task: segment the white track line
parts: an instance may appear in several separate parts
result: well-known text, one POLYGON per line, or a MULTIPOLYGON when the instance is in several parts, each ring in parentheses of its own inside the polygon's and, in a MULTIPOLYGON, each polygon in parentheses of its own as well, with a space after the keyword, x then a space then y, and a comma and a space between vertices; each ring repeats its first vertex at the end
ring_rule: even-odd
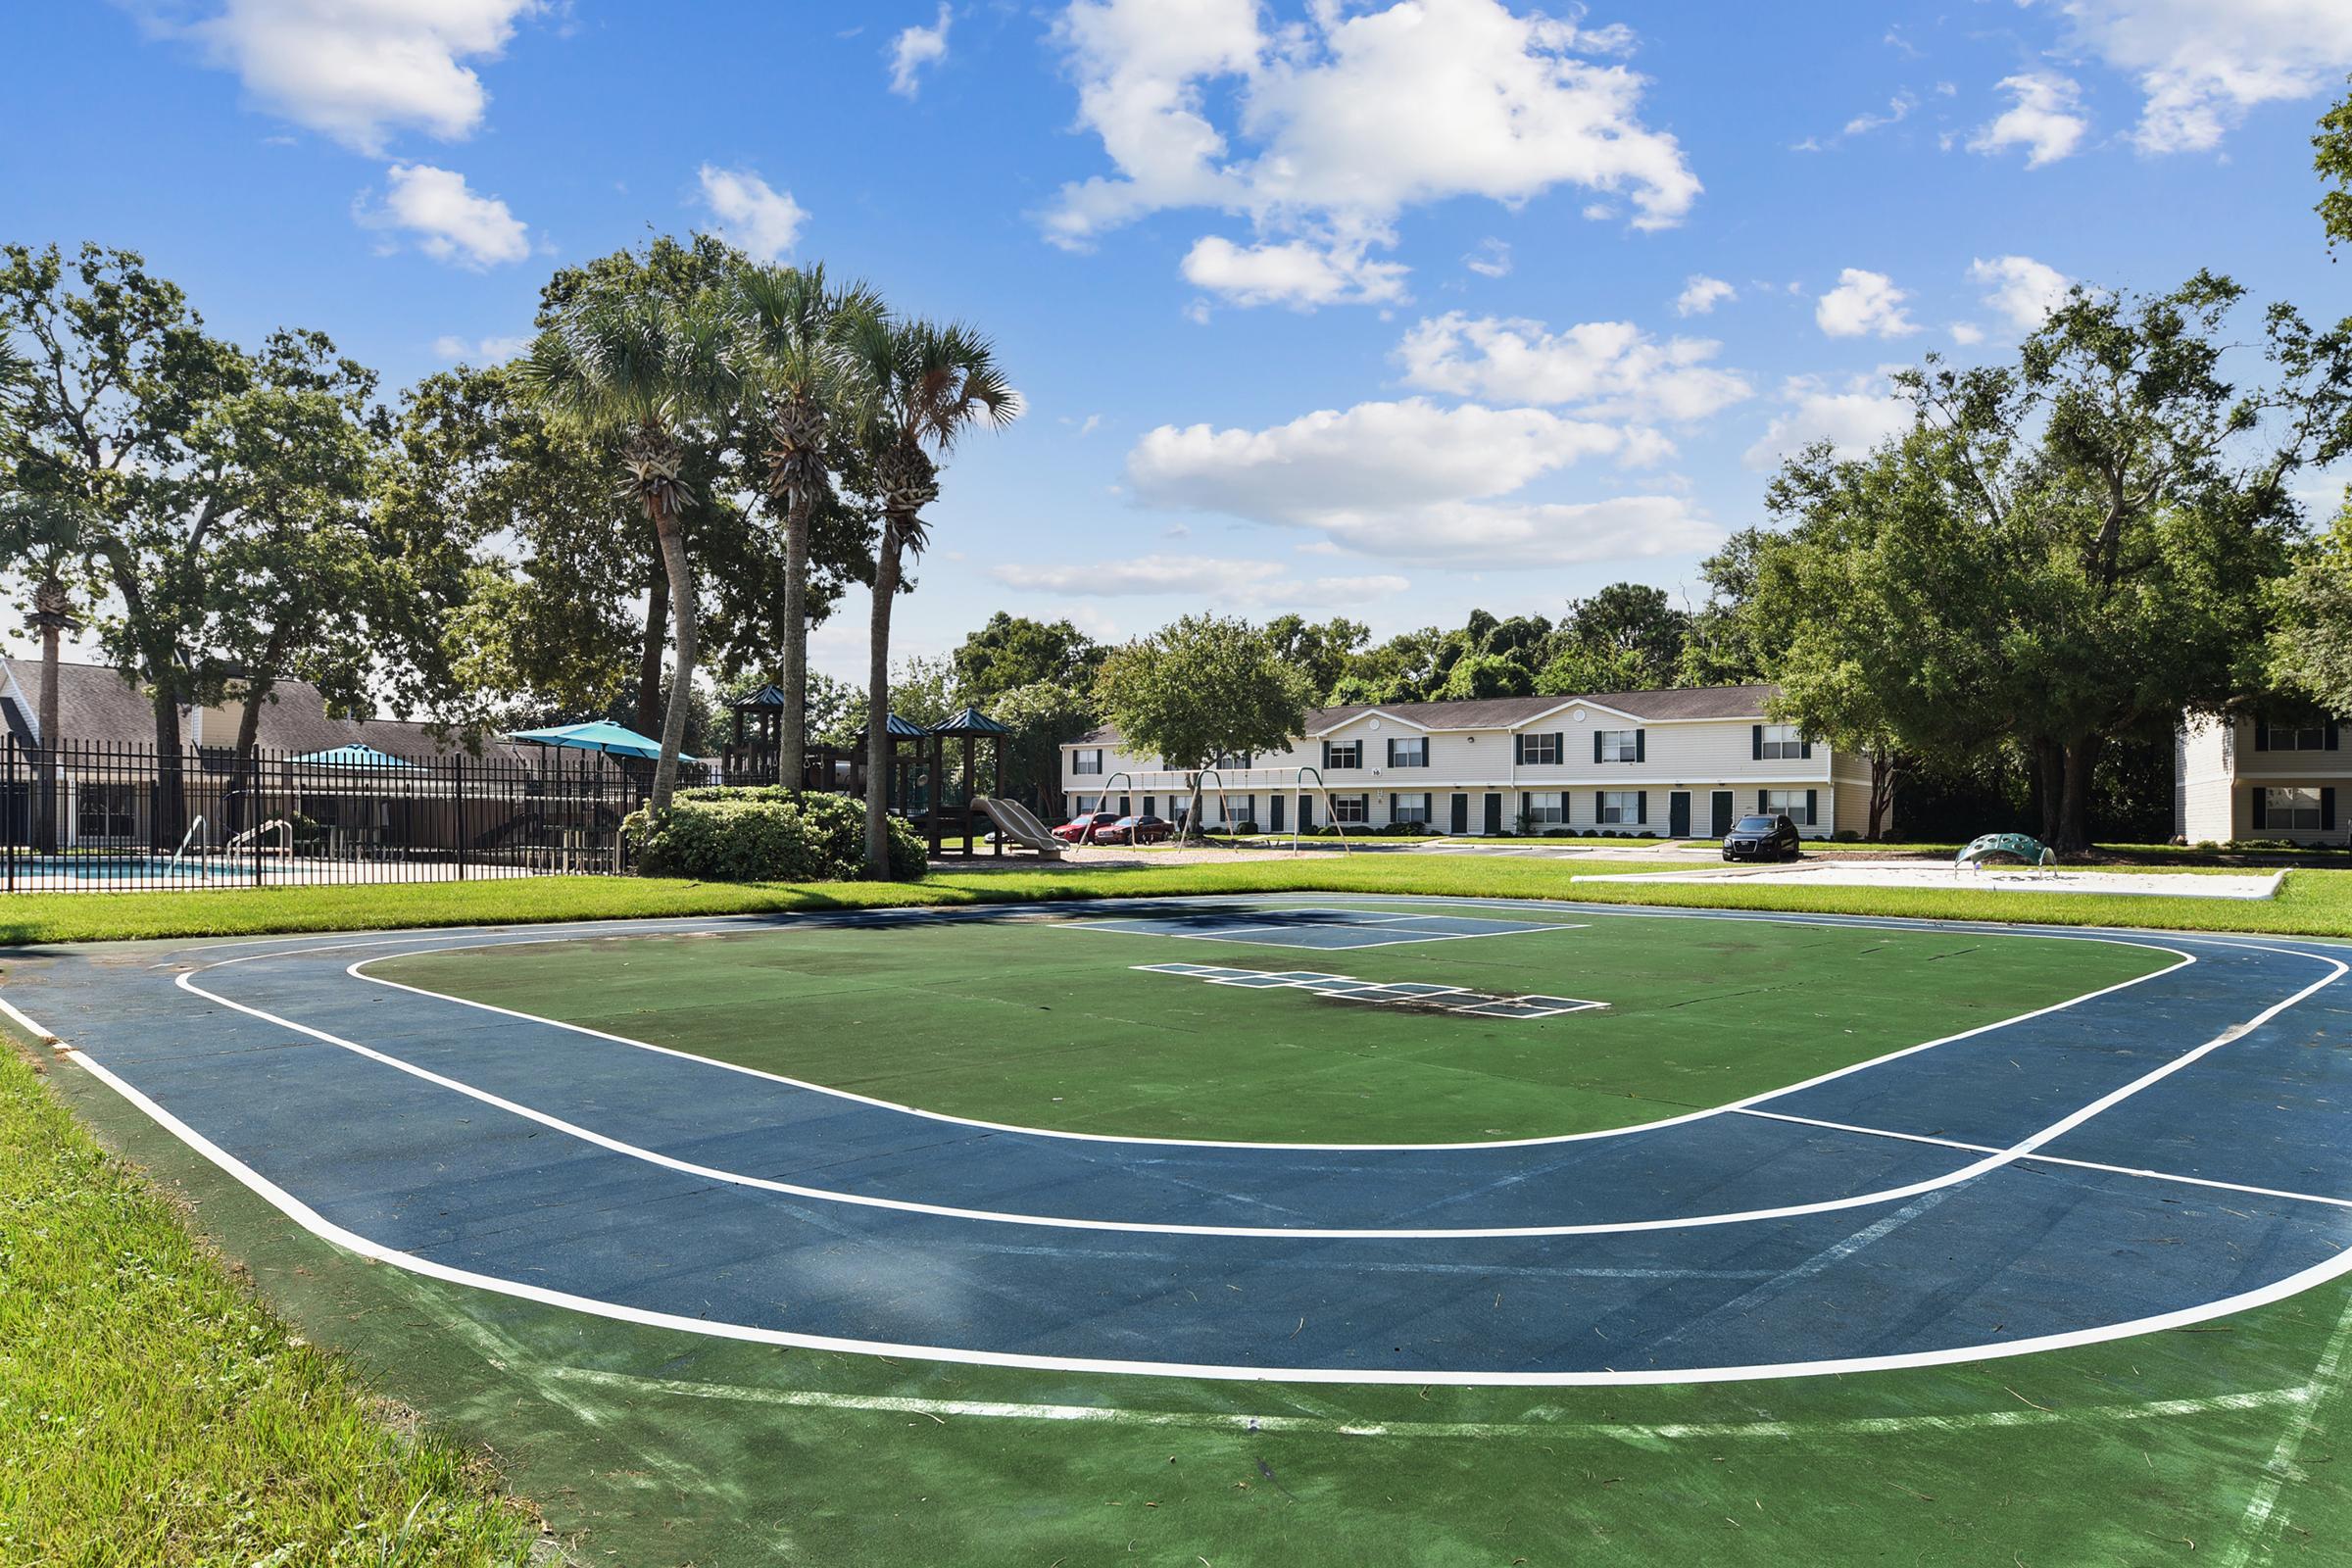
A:
POLYGON ((1546 1373, 1260 1367, 1052 1356, 816 1336, 650 1311, 455 1267, 385 1246, 335 1225, 217 1146, 102 1064, 77 1053, 73 1058, 195 1150, 314 1235, 354 1253, 443 1281, 617 1321, 722 1340, 959 1364, 1009 1366, 1067 1373, 1099 1373, 1222 1381, 1450 1386, 1574 1387, 1645 1386, 1746 1381, 1952 1365, 2076 1348, 2187 1326, 2280 1300, 2352 1271, 2352 1250, 2254 1291, 2142 1319, 2017 1341, 1904 1354, 1705 1368, 1546 1373))
MULTIPOLYGON (((1089 1133, 999 1122, 936 1111, 654 1044, 622 1035, 402 983, 365 972, 370 965, 417 956, 577 939, 562 938, 478 939, 469 937, 466 942, 375 956, 350 963, 344 971, 356 979, 443 1002, 679 1058, 830 1097, 953 1125, 1048 1139, 1155 1147, 1340 1152, 1392 1152, 1524 1148, 1622 1138, 1707 1119, 1790 1095, 1910 1055, 2053 1013, 2163 977, 2197 961, 2192 955, 2156 943, 2101 936, 2066 938, 2143 948, 2172 955, 2179 960, 2163 968, 2049 1005, 1891 1052, 1717 1106, 1627 1126, 1588 1132, 1523 1138, 1448 1143, 1324 1143, 1192 1139, 1089 1133)), ((212 968, 282 956, 266 953, 203 967, 212 968)), ((381 943, 355 943, 350 946, 397 946, 403 938, 381 943)), ((2293 954, 2326 962, 2315 954, 2293 954)))
POLYGON ((610 1152, 702 1179, 816 1201, 991 1223, 1127 1234, 1305 1240, 1426 1240, 1525 1239, 1694 1229, 1800 1217, 1900 1200, 1959 1185, 2008 1164, 2247 1033, 2341 977, 2351 965, 2316 955, 2295 955, 2328 966, 2329 974, 2186 1053, 2098 1099, 2019 1143, 1944 1174, 1910 1184, 1808 1203, 1644 1220, 1502 1227, 1269 1227, 1105 1220, 981 1209, 857 1194, 743 1174, 679 1158, 610 1136, 373 1049, 212 992, 194 983, 193 970, 176 975, 173 984, 199 998, 369 1059, 610 1152))
POLYGON ((2287 1426, 2264 1470, 2262 1478, 2241 1519, 2238 1537, 2226 1560, 2231 1563, 2245 1563, 2259 1553, 2268 1557, 2269 1525, 2283 1487, 2288 1480, 2305 1481, 2309 1479, 2295 1463, 2303 1441, 2315 1425, 2317 1397, 2334 1392, 2340 1381, 2348 1344, 2352 1344, 2352 1305, 2348 1305, 2332 1332, 2308 1386, 2314 1396, 2287 1426))
POLYGON ((1105 1405, 843 1394, 811 1390, 788 1390, 667 1379, 584 1367, 559 1366, 545 1369, 550 1378, 650 1394, 727 1402, 871 1413, 1306 1435, 1352 1438, 1447 1439, 1507 1439, 1543 1433, 1622 1442, 1758 1440, 1783 1442, 2050 1425, 2085 1421, 2127 1422, 2306 1404, 2314 1397, 2310 1386, 2125 1404, 2098 1404, 2048 1409, 2005 1408, 1960 1414, 1839 1418, 1818 1421, 1684 1422, 1676 1423, 1581 1422, 1534 1412, 1525 1420, 1504 1422, 1402 1421, 1208 1411, 1138 1410, 1105 1405))

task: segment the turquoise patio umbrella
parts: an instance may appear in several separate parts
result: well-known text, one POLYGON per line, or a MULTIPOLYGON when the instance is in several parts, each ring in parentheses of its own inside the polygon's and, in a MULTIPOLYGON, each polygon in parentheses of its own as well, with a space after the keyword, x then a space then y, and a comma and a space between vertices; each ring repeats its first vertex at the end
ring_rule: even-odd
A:
POLYGON ((294 761, 301 763, 344 767, 390 767, 409 768, 415 764, 363 744, 352 744, 294 758, 294 761))
MULTIPOLYGON (((574 724, 510 733, 506 738, 514 742, 597 752, 609 755, 654 760, 661 756, 661 743, 608 720, 597 720, 574 724)), ((680 760, 690 762, 701 760, 681 754, 680 760)))

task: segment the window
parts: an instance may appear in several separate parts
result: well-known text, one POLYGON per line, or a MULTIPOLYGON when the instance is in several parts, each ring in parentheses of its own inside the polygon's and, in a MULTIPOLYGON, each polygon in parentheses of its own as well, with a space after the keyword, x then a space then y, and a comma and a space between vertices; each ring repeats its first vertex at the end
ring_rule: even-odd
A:
POLYGON ((1598 821, 1602 824, 1636 824, 1642 820, 1642 802, 1638 791, 1609 791, 1599 793, 1598 821))
POLYGON ((1335 822, 1347 824, 1360 824, 1369 820, 1368 797, 1361 795, 1345 796, 1336 795, 1331 797, 1332 814, 1335 822))
POLYGON ((1527 765, 1557 765, 1561 760, 1561 737, 1556 734, 1530 735, 1519 736, 1520 750, 1519 761, 1527 765))
POLYGON ((79 787, 75 834, 82 839, 128 839, 135 833, 136 788, 127 784, 84 783, 79 787))
POLYGON ((1362 752, 1364 743, 1358 740, 1346 743, 1327 743, 1325 757, 1325 767, 1333 769, 1360 769, 1363 765, 1362 752))
POLYGON ((1410 738, 1392 738, 1387 742, 1388 765, 1394 767, 1425 767, 1430 764, 1427 737, 1410 738))
POLYGON ((1776 791, 1761 791, 1761 809, 1768 813, 1787 814, 1793 823, 1802 826, 1814 826, 1812 810, 1808 805, 1812 792, 1788 790, 1776 791))
POLYGON ((1100 748, 1077 749, 1072 752, 1071 772, 1074 776, 1100 776, 1103 771, 1103 750, 1100 748))
POLYGON ((1640 731, 1634 730, 1602 730, 1595 733, 1596 760, 1605 762, 1632 762, 1641 759, 1640 731))
POLYGON ((1564 795, 1558 792, 1531 792, 1523 796, 1523 815, 1529 826, 1563 825, 1568 819, 1564 795))
POLYGON ((2313 788, 2266 788, 2263 792, 2265 809, 2263 826, 2273 829, 2321 829, 2324 825, 2323 804, 2320 790, 2313 788))
POLYGON ((1768 724, 1760 727, 1761 739, 1758 757, 1763 760, 1800 760, 1806 755, 1806 746, 1796 726, 1768 724))
POLYGON ((1250 768, 1252 764, 1252 754, 1247 753, 1238 754, 1220 754, 1210 766, 1222 770, 1241 770, 1250 768))
POLYGON ((2273 751, 2319 751, 2327 749, 2327 723, 2316 720, 2306 723, 2284 724, 2266 718, 2257 721, 2259 726, 2259 749, 2273 751))
POLYGON ((1432 819, 1431 795, 1427 793, 1396 794, 1391 797, 1391 820, 1396 823, 1428 824, 1432 819))

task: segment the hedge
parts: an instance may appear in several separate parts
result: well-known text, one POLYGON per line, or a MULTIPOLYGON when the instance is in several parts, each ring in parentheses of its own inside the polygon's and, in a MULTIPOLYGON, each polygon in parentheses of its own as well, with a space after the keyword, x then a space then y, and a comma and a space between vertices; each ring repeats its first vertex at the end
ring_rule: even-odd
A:
MULTIPOLYGON (((662 816, 650 822, 644 809, 630 814, 624 825, 640 874, 714 881, 796 882, 850 880, 863 876, 865 813, 862 800, 840 794, 796 792, 772 785, 757 787, 708 787, 679 790, 662 816)), ((924 843, 909 825, 895 817, 888 820, 891 880, 906 881, 921 878, 927 866, 924 843)))

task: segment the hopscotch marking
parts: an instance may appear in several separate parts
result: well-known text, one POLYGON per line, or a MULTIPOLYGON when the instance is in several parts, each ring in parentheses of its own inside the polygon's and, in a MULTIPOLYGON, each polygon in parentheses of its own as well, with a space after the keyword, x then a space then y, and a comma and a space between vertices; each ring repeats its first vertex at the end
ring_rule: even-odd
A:
POLYGON ((1181 962, 1131 965, 1137 971, 1171 974, 1203 980, 1211 984, 1250 989, 1293 989, 1344 1001, 1377 1004, 1402 1004, 1458 1014, 1516 1019, 1539 1019, 1606 1008, 1607 1003, 1540 994, 1505 996, 1430 983, 1370 981, 1339 974, 1310 971, 1274 972, 1181 962))

